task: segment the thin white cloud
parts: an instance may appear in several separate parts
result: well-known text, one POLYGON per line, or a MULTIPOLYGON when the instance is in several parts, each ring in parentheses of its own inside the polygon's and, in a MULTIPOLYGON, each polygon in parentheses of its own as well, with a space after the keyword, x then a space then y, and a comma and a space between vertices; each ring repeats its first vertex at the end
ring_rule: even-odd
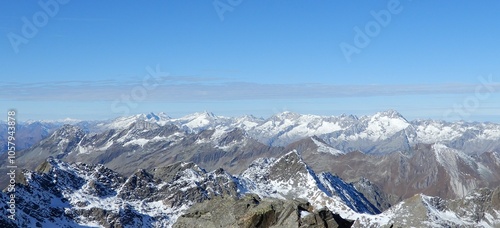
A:
POLYGON ((43 83, 17 83, 0 85, 0 97, 5 100, 32 101, 102 101, 119 99, 124 96, 130 96, 134 93, 142 93, 143 101, 177 102, 190 101, 215 101, 238 100, 273 99, 301 99, 320 98, 353 97, 391 96, 410 95, 455 94, 486 93, 500 93, 500 83, 485 84, 417 84, 395 85, 342 85, 320 84, 266 84, 239 82, 228 82, 219 80, 215 78, 185 77, 174 77, 168 76, 161 79, 161 83, 154 87, 146 87, 142 81, 115 81, 111 80, 95 81, 63 81, 43 83))

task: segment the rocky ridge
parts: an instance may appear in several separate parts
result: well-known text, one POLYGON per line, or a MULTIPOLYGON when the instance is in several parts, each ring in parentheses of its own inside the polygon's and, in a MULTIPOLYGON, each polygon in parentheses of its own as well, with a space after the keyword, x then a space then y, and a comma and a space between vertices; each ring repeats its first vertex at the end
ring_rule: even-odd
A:
MULTIPOLYGON (((4 213, 0 219, 0 226, 5 227, 172 227, 196 227, 200 225, 250 227, 256 226, 273 227, 389 227, 427 226, 444 227, 498 227, 500 223, 500 188, 492 189, 479 189, 464 197, 451 200, 417 194, 385 210, 383 204, 373 204, 356 187, 329 173, 316 174, 303 160, 295 150, 279 158, 264 158, 256 160, 240 176, 234 176, 221 169, 208 172, 193 163, 178 163, 149 170, 139 169, 127 178, 122 175, 101 165, 89 165, 82 163, 69 164, 51 157, 34 171, 24 171, 16 185, 16 221, 10 220, 4 213)), ((7 212, 8 193, 4 190, 0 195, 0 208, 7 212)), ((374 187, 366 180, 356 185, 368 189, 374 187)))
MULTIPOLYGON (((234 176, 221 169, 208 172, 193 163, 179 163, 150 170, 139 169, 127 178, 101 165, 88 165, 84 163, 68 164, 52 157, 37 167, 36 171, 23 171, 22 181, 16 185, 16 220, 12 221, 3 215, 0 222, 3 227, 44 227, 48 226, 69 227, 91 226, 102 227, 169 227, 192 205, 209 200, 239 200, 247 194, 256 194, 260 197, 273 201, 284 208, 289 208, 285 205, 298 205, 294 199, 310 196, 311 203, 304 202, 309 212, 314 213, 323 208, 328 208, 340 217, 341 215, 352 216, 361 213, 379 213, 378 209, 372 205, 350 185, 339 179, 334 183, 327 179, 321 180, 301 160, 297 152, 290 152, 268 168, 266 176, 258 177, 259 173, 251 171, 245 172, 254 174, 251 179, 247 176, 234 176), (301 169, 295 176, 287 176, 292 182, 282 183, 278 186, 268 185, 267 180, 273 181, 282 178, 286 167, 295 167, 301 169), (292 191, 296 185, 304 187, 308 184, 313 184, 306 192, 292 191), (333 193, 332 186, 336 186, 337 191, 333 193), (255 188, 266 185, 265 189, 255 188)), ((1 195, 0 207, 7 210, 8 195, 5 190, 1 195)), ((326 211, 317 219, 330 220, 334 215, 326 211)))
POLYGON ((297 227, 301 228, 312 227, 320 228, 335 227, 351 227, 354 221, 347 220, 325 208, 317 211, 314 211, 312 206, 306 201, 298 199, 294 200, 283 200, 270 198, 262 199, 257 195, 249 194, 240 199, 228 199, 218 198, 194 205, 185 214, 181 215, 173 227, 176 228, 198 228, 239 227, 249 228, 252 227, 265 227, 282 228, 297 227), (214 207, 219 209, 213 210, 214 207))

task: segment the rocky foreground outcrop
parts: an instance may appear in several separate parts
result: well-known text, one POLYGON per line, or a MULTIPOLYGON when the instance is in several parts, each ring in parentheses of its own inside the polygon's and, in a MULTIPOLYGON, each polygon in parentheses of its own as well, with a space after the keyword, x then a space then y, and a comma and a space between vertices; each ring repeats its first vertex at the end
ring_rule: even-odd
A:
POLYGON ((217 198, 195 205, 177 220, 173 227, 176 228, 208 228, 231 227, 240 227, 244 228, 257 227, 271 227, 280 228, 299 227, 303 228, 308 227, 322 228, 341 227, 351 227, 354 221, 347 220, 325 208, 316 211, 310 204, 304 200, 296 200, 262 199, 258 196, 254 194, 250 194, 241 199, 227 198, 217 198))

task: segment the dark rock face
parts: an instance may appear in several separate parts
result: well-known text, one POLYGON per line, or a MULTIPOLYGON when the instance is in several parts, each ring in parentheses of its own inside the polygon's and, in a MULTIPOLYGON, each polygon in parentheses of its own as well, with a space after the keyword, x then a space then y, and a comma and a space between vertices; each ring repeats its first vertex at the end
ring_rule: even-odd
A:
POLYGON ((381 190, 378 186, 372 183, 366 178, 360 178, 360 180, 352 183, 358 192, 359 192, 368 200, 381 211, 384 211, 390 208, 392 204, 395 204, 400 201, 398 197, 391 195, 387 194, 381 190))
POLYGON ((149 173, 142 169, 140 169, 126 180, 125 184, 122 186, 122 190, 119 195, 120 198, 131 200, 132 199, 136 200, 141 199, 145 199, 150 197, 155 193, 156 184, 153 175, 149 173))
POLYGON ((256 227, 315 227, 319 228, 324 227, 352 227, 353 221, 346 220, 326 209, 322 209, 315 211, 307 201, 295 200, 262 199, 255 195, 249 194, 241 199, 223 198, 217 198, 195 205, 179 218, 173 227, 179 228, 212 227, 243 227, 247 228, 256 227))
POLYGON ((270 174, 269 179, 277 181, 286 181, 294 177, 298 174, 306 175, 311 172, 301 158, 297 153, 288 153, 282 157, 270 167, 270 174))
POLYGON ((126 206, 117 212, 106 210, 99 208, 92 208, 88 210, 76 210, 74 213, 75 215, 87 218, 90 220, 95 221, 100 225, 107 228, 114 228, 137 227, 150 227, 153 220, 151 217, 142 215, 129 206, 126 206))
MULTIPOLYGON (((317 216, 315 213, 316 221, 322 221, 324 226, 322 227, 329 227, 327 228, 334 227, 345 228, 350 227, 353 225, 354 221, 347 220, 341 217, 340 215, 332 213, 331 211, 325 209, 321 209, 323 210, 318 211, 317 216)), ((321 223, 318 222, 318 224, 313 224, 321 227, 321 223)))
POLYGON ((204 173, 206 173, 206 171, 197 166, 195 163, 187 163, 179 162, 168 166, 158 167, 153 169, 152 172, 154 176, 155 179, 159 179, 165 182, 169 182, 175 179, 179 179, 179 173, 180 173, 188 169, 192 169, 196 173, 200 175, 204 173))
POLYGON ((500 211, 500 187, 498 187, 492 192, 491 197, 491 203, 492 209, 500 211))
POLYGON ((352 227, 354 221, 347 220, 341 217, 340 215, 332 213, 332 212, 326 209, 322 209, 318 211, 307 215, 306 215, 300 219, 299 224, 299 228, 324 228, 322 227, 329 228, 345 228, 352 227))

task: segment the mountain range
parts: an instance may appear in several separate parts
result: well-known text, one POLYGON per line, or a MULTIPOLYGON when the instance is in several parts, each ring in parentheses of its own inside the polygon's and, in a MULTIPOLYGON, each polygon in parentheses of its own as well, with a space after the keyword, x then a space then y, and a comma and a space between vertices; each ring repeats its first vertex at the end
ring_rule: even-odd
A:
MULTIPOLYGON (((233 206, 249 200, 278 208, 296 207, 293 210, 304 217, 281 216, 277 211, 270 217, 256 217, 265 220, 268 226, 280 226, 278 221, 300 221, 296 225, 327 223, 327 221, 363 227, 388 225, 408 226, 427 226, 417 220, 444 226, 450 225, 498 227, 498 186, 500 186, 500 124, 493 123, 444 122, 435 120, 408 121, 400 114, 393 110, 377 113, 370 116, 315 116, 284 112, 266 119, 243 115, 243 117, 219 117, 210 112, 194 113, 180 118, 172 118, 163 113, 138 114, 106 121, 61 122, 39 122, 19 123, 20 129, 40 129, 17 135, 17 141, 24 142, 25 148, 18 152, 17 165, 26 169, 21 189, 28 188, 41 194, 51 194, 63 203, 52 206, 60 211, 64 207, 71 215, 59 215, 54 211, 44 215, 22 215, 30 221, 56 213, 59 220, 49 224, 66 224, 70 227, 87 223, 106 227, 126 226, 170 226, 178 220, 185 228, 198 222, 200 211, 206 210, 212 202, 220 205, 233 206), (184 166, 189 167, 190 178, 197 183, 197 193, 177 194, 180 187, 172 183, 184 166), (64 173, 70 169, 78 183, 64 184, 64 187, 47 183, 55 180, 46 177, 53 170, 64 173), (111 209, 107 205, 80 206, 72 197, 81 197, 81 201, 93 202, 116 200, 123 203, 111 209), (96 214, 114 217, 115 224, 96 219, 85 221, 96 214), (457 205, 467 205, 475 210, 469 214, 470 211, 461 211, 457 205), (404 211, 415 213, 415 219, 404 218, 404 211), (160 201, 158 199, 181 197, 172 201, 160 201), (102 173, 103 182, 93 180, 102 173), (133 177, 133 186, 124 186, 133 177), (30 179, 29 177, 43 177, 42 179, 30 179), (304 210, 305 204, 313 208, 304 210), (46 187, 38 182, 43 179, 46 187), (137 197, 133 200, 124 195, 137 197), (124 222, 123 217, 132 219, 124 222), (113 180, 106 179, 109 174, 113 180)), ((240 224, 246 214, 234 214, 225 224, 240 224)), ((6 153, 0 155, 0 167, 6 167, 6 153)), ((216 222, 220 218, 213 214, 213 226, 222 225, 216 222)), ((7 183, 7 175, 0 176, 1 183, 7 183)), ((24 199, 27 203, 41 199, 24 199)), ((263 208, 254 203, 255 210, 263 208)), ((251 214, 254 209, 243 210, 251 214)))
MULTIPOLYGON (((480 189, 461 199, 448 201, 440 198, 419 194, 407 199, 383 212, 373 204, 353 185, 330 173, 322 173, 318 174, 307 165, 296 151, 292 151, 278 158, 262 158, 255 161, 237 177, 221 169, 208 172, 194 163, 181 162, 162 167, 155 167, 148 170, 139 169, 127 178, 101 165, 90 165, 82 163, 69 164, 50 157, 33 171, 24 170, 16 187, 16 197, 17 219, 13 221, 4 216, 0 220, 1 227, 198 227, 208 224, 214 225, 206 227, 299 227, 311 227, 326 222, 357 227, 405 225, 420 226, 435 224, 446 226, 479 227, 495 227, 500 225, 500 189, 480 189), (219 205, 217 210, 206 209, 215 204, 219 205), (223 211, 230 211, 234 214, 218 214, 223 211), (234 210, 235 206, 243 207, 239 210, 234 210), (246 206, 242 206, 240 202, 246 202, 246 206)), ((8 208, 9 196, 2 191, 0 208, 8 208)))
POLYGON ((420 120, 408 121, 400 114, 394 110, 390 110, 372 115, 359 117, 351 115, 328 116, 305 115, 289 112, 278 113, 266 119, 254 117, 250 115, 241 117, 229 117, 217 116, 209 112, 194 113, 180 118, 172 118, 163 113, 153 113, 122 117, 113 120, 99 121, 31 121, 18 123, 18 131, 21 135, 22 141, 27 143, 28 147, 45 137, 55 129, 69 123, 80 128, 86 132, 102 132, 108 130, 123 130, 140 121, 146 122, 160 126, 172 125, 187 133, 198 133, 208 129, 216 131, 216 136, 235 129, 241 129, 250 137, 266 145, 273 146, 285 146, 291 143, 309 136, 317 136, 333 147, 343 152, 360 151, 364 153, 384 154, 400 150, 406 150, 413 145, 420 143, 430 144, 435 143, 441 143, 449 147, 463 151, 469 154, 475 154, 497 150, 500 146, 500 124, 492 123, 449 122, 436 120, 420 120), (22 131, 31 132, 29 136, 22 131))

